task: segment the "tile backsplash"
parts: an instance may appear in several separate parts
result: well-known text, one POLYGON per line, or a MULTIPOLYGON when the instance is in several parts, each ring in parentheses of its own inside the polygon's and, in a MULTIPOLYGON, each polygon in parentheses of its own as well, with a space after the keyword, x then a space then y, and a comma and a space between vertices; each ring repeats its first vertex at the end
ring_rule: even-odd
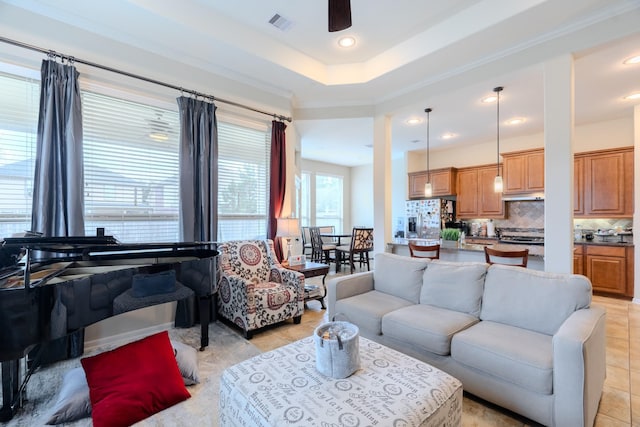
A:
MULTIPOLYGON (((528 229, 544 229, 544 201, 512 201, 506 203, 507 215, 506 219, 494 219, 495 228, 528 229)), ((625 229, 632 227, 632 219, 613 219, 585 218, 583 219, 575 219, 574 224, 584 230, 593 231, 614 229, 618 227, 625 229)), ((486 219, 476 219, 467 221, 470 223, 477 222, 481 223, 486 221, 486 219)))

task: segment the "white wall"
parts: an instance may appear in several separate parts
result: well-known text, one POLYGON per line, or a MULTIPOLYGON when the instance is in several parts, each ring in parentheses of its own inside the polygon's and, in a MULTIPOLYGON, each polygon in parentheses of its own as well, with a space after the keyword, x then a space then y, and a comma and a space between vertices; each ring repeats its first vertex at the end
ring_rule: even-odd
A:
POLYGON ((351 168, 351 198, 350 202, 351 208, 351 219, 350 223, 354 226, 359 226, 374 227, 374 214, 373 209, 374 205, 373 196, 373 164, 351 168))

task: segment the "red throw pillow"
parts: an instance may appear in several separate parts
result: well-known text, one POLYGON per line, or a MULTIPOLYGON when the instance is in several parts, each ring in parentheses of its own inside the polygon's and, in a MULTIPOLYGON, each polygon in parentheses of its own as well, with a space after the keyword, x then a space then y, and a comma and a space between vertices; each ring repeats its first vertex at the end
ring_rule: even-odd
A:
POLYGON ((190 397, 180 373, 167 332, 164 331, 118 348, 81 360, 90 390, 93 423, 95 427, 107 426, 111 427, 131 425, 190 397))

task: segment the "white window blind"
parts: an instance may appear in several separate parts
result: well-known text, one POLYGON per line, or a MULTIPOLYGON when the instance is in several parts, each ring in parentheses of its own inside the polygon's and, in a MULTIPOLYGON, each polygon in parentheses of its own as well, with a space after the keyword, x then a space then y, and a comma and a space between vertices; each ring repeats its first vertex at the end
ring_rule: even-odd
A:
POLYGON ((179 120, 177 112, 91 92, 83 91, 83 115, 85 186, 85 235, 95 235, 97 227, 104 227, 106 235, 112 235, 122 242, 130 243, 153 242, 177 242, 179 238, 179 141, 179 120))
POLYGON ((219 203, 218 240, 222 241, 226 240, 266 238, 267 216, 269 197, 270 134, 267 129, 260 129, 236 124, 219 122, 218 126, 219 148, 219 203))
POLYGON ((0 228, 0 238, 8 237, 17 232, 22 232, 31 228, 32 193, 39 103, 39 81, 0 72, 0 228))

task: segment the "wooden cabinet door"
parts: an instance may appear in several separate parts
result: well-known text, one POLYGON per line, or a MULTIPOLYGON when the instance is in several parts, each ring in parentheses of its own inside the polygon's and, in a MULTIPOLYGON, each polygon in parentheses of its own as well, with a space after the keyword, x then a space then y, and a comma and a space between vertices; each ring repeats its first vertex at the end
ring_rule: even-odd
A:
POLYGON ((584 159, 581 157, 575 157, 574 162, 574 216, 584 216, 584 159))
POLYGON ((586 250, 586 275, 591 281, 594 291, 618 295, 626 296, 627 280, 626 251, 624 247, 594 246, 588 246, 586 250))
POLYGON ((478 180, 479 184, 478 201, 478 215, 482 218, 504 218, 504 203, 502 200, 502 193, 496 193, 494 190, 494 183, 497 172, 496 166, 491 167, 483 167, 478 170, 478 180))
POLYGON ((544 150, 533 150, 533 151, 510 153, 503 154, 504 166, 504 194, 514 194, 532 192, 544 192, 544 150))
POLYGON ((624 156, 620 153, 613 153, 590 156, 584 159, 585 179, 585 213, 589 215, 598 215, 604 217, 608 217, 612 215, 623 215, 625 208, 624 196, 625 192, 624 171, 624 156))
POLYGON ((456 216, 460 219, 474 218, 478 217, 478 170, 474 168, 462 169, 458 170, 457 179, 457 189, 456 216))
POLYGON ((455 169, 451 168, 432 170, 430 174, 430 181, 432 185, 433 192, 433 196, 444 196, 455 195, 456 191, 455 187, 456 181, 455 182, 456 176, 455 169))
POLYGON ((507 155, 503 155, 505 176, 504 174, 504 194, 515 193, 521 193, 526 191, 526 180, 525 176, 526 168, 526 158, 522 155, 513 156, 507 155))
POLYGON ((538 151, 527 154, 525 159, 526 163, 526 173, 525 177, 526 181, 525 186, 527 191, 544 192, 544 151, 538 151))
POLYGON ((422 171, 418 172, 408 173, 408 198, 424 198, 424 186, 427 181, 427 175, 426 171, 422 171))
POLYGON ((585 275, 584 268, 584 260, 583 245, 574 245, 574 250, 573 273, 578 274, 585 275))

